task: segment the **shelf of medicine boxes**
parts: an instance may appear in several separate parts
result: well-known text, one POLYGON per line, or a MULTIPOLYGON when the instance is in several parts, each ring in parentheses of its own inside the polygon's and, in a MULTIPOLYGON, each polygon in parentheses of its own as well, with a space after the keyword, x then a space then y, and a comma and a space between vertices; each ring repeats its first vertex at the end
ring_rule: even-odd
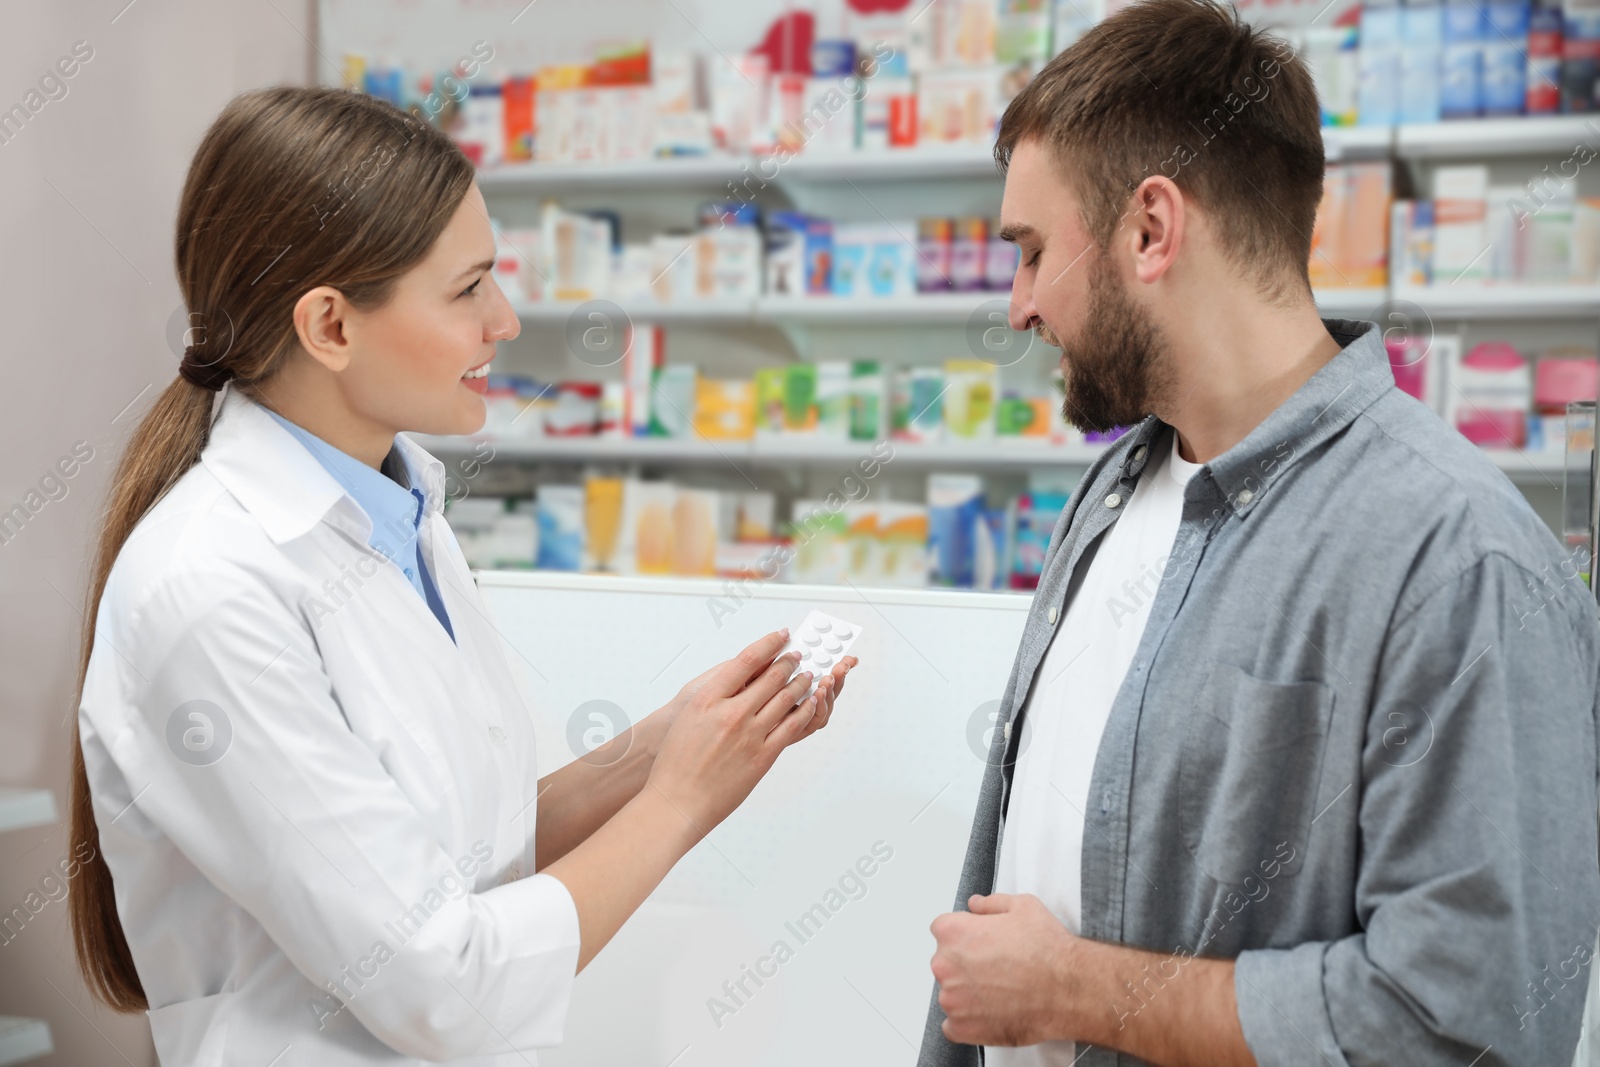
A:
MULTIPOLYGON (((849 464, 871 452, 874 442, 779 437, 745 440, 711 440, 703 438, 617 437, 590 436, 503 438, 484 435, 442 437, 410 433, 411 438, 432 454, 447 456, 469 452, 479 440, 492 443, 496 459, 566 463, 687 463, 774 466, 849 464)), ((897 466, 1022 469, 1052 466, 1086 467, 1098 457, 1104 445, 1055 445, 1031 440, 999 438, 987 440, 927 443, 895 442, 892 462, 897 466)), ((1489 449, 1485 452, 1514 482, 1556 484, 1564 463, 1563 455, 1489 449)))
MULTIPOLYGON (((993 301, 1008 302, 1009 289, 892 297, 769 296, 741 299, 712 299, 671 302, 615 300, 632 321, 661 323, 682 322, 823 322, 937 324, 964 324, 981 307, 993 301)), ((1378 314, 1388 295, 1384 288, 1318 290, 1318 305, 1326 314, 1338 317, 1366 317, 1378 314)), ((572 301, 524 301, 514 304, 520 319, 530 322, 563 322, 585 303, 572 301)))

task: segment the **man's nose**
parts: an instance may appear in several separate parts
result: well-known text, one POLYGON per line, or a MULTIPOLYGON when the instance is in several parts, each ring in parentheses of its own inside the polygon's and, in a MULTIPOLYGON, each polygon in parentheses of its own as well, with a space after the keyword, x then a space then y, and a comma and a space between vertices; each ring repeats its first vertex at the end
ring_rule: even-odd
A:
POLYGON ((1031 329, 1036 317, 1036 311, 1030 294, 1023 295, 1020 299, 1014 294, 1008 308, 1008 325, 1014 330, 1021 332, 1031 329))

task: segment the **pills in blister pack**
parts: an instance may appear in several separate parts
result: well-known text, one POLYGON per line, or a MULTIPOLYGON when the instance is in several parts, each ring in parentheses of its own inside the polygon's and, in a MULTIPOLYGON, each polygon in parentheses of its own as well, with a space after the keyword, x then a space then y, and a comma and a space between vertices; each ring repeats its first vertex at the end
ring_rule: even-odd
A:
POLYGON ((791 630, 790 640, 779 654, 784 655, 796 649, 802 651, 802 657, 793 673, 809 671, 814 675, 809 690, 799 699, 803 700, 814 692, 823 675, 846 656, 861 628, 855 624, 813 609, 799 627, 791 630))

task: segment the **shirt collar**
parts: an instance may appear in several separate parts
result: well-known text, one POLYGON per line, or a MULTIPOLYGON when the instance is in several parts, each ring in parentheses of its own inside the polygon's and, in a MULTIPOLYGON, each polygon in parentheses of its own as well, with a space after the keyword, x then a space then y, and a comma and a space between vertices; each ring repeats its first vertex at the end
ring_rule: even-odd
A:
POLYGON ((274 411, 266 409, 270 416, 300 441, 366 513, 372 524, 370 544, 389 557, 403 556, 415 540, 424 502, 422 491, 410 487, 410 473, 404 463, 394 464, 397 454, 392 444, 383 467, 407 480, 404 486, 389 474, 371 467, 274 411))
MULTIPOLYGON (((399 530, 411 529, 417 506, 411 491, 269 411, 230 381, 225 387, 201 461, 262 525, 274 542, 283 543, 307 533, 322 520, 370 544, 375 530, 381 539, 390 514, 369 513, 359 494, 350 487, 383 491, 383 498, 405 515, 399 530), (306 437, 322 445, 319 451, 305 441, 306 437), (340 457, 354 467, 341 468, 340 457)), ((412 484, 423 491, 422 517, 441 512, 444 500, 445 466, 402 433, 395 438, 395 449, 412 484)))
MULTIPOLYGON (((1395 385, 1380 327, 1372 322, 1323 318, 1325 328, 1341 346, 1341 350, 1239 442, 1209 462, 1190 481, 1191 486, 1208 474, 1236 516, 1248 515, 1265 493, 1298 459, 1347 426, 1383 393, 1395 385)), ((1126 436, 1119 480, 1131 486, 1147 463, 1161 433, 1170 428, 1153 414, 1134 426, 1126 436)))

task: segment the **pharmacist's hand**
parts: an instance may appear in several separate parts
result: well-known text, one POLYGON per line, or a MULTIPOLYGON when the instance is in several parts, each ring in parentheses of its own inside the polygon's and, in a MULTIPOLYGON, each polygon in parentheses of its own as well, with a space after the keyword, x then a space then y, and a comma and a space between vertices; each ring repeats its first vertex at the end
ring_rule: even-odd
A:
POLYGON ((823 677, 817 688, 818 709, 800 735, 800 739, 807 737, 826 726, 831 718, 834 705, 842 690, 848 671, 860 662, 855 656, 847 656, 832 668, 829 674, 823 677))
POLYGON ((654 761, 646 787, 668 800, 701 837, 730 814, 746 797, 784 749, 805 733, 821 704, 816 695, 796 704, 809 686, 811 674, 802 674, 785 684, 800 655, 793 651, 776 662, 772 658, 788 640, 787 630, 767 634, 731 659, 691 681, 679 695, 682 699, 654 761))

